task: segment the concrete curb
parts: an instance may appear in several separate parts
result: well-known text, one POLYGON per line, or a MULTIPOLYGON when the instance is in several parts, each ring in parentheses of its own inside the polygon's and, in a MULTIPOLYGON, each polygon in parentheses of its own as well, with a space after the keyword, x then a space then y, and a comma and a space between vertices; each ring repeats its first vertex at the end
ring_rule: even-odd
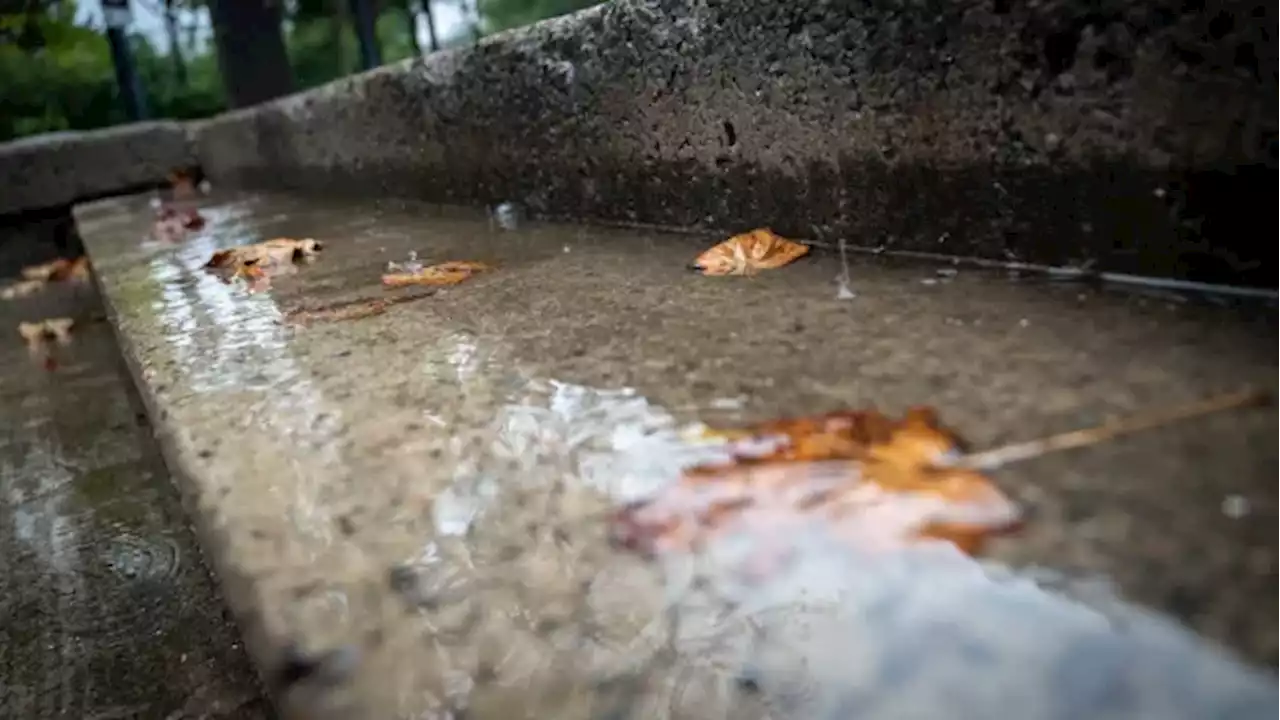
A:
POLYGON ((1098 269, 1274 287, 1275 276, 1257 248, 1270 246, 1274 228, 1252 222, 1257 206, 1275 196, 1275 45, 1251 5, 1228 2, 1195 13, 1171 2, 1135 6, 1113 0, 1089 9, 1069 3, 886 2, 874 4, 620 0, 577 14, 488 38, 478 46, 441 52, 203 123, 195 132, 197 152, 211 177, 240 184, 476 204, 518 200, 541 216, 724 230, 770 225, 780 232, 817 241, 1053 264, 1094 263, 1098 269))
POLYGON ((131 124, 96 131, 52 133, 0 144, 0 216, 68 206, 75 202, 131 192, 162 183, 173 168, 196 163, 186 125, 177 122, 163 121, 131 124))

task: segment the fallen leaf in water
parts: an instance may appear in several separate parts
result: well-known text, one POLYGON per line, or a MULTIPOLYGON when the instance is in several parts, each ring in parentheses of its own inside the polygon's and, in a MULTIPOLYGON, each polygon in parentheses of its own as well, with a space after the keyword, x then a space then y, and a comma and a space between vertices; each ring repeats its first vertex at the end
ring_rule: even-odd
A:
POLYGON ((50 274, 48 279, 52 282, 68 281, 73 282, 86 282, 90 276, 90 264, 87 256, 81 256, 68 261, 59 262, 50 274))
POLYGON ((787 532, 822 526, 830 536, 866 550, 890 549, 929 540, 948 542, 968 552, 976 552, 986 537, 1016 526, 1019 510, 988 478, 976 470, 946 466, 960 456, 962 443, 955 433, 941 426, 931 408, 914 408, 898 421, 874 411, 848 411, 807 418, 784 419, 746 428, 705 432, 707 436, 723 440, 729 461, 688 469, 676 484, 654 497, 625 507, 615 516, 611 534, 617 544, 647 556, 702 549, 712 539, 743 533, 772 536, 784 543, 787 532))
POLYGON ((23 278, 31 280, 48 281, 53 275, 64 267, 69 261, 63 257, 52 261, 22 268, 21 273, 23 278))
POLYGON ((929 468, 915 471, 853 460, 784 461, 723 467, 715 472, 685 475, 681 481, 656 497, 626 506, 615 516, 611 536, 616 544, 649 557, 702 550, 715 539, 736 536, 774 537, 782 543, 790 531, 819 530, 862 551, 892 550, 926 541, 946 541, 971 554, 978 551, 987 537, 1016 527, 1020 515, 1016 505, 982 474, 967 469, 929 468))
POLYGON ((59 258, 49 262, 22 268, 21 273, 26 280, 44 283, 71 280, 79 281, 87 279, 89 275, 89 262, 87 257, 81 256, 73 259, 59 258))
POLYGON ((453 261, 420 268, 414 272, 389 272, 382 275, 382 284, 389 287, 398 287, 410 285, 453 285, 463 282, 475 274, 491 270, 491 266, 481 262, 471 261, 453 261))
POLYGON ((70 332, 74 324, 74 319, 63 317, 46 319, 34 322, 20 322, 18 328, 19 333, 29 346, 37 346, 50 339, 63 343, 70 341, 70 332))
POLYGON ((981 471, 1054 452, 1083 447, 1124 435, 1228 410, 1269 405, 1272 397, 1264 391, 1246 390, 1174 407, 1140 413, 1096 426, 966 454, 958 435, 942 426, 931 408, 914 408, 898 421, 872 411, 839 412, 810 418, 786 419, 745 428, 701 431, 691 442, 722 441, 728 461, 689 469, 674 485, 650 499, 630 503, 614 515, 610 533, 613 543, 649 557, 701 550, 719 538, 734 539, 739 557, 733 569, 742 579, 760 579, 778 569, 794 552, 793 539, 815 530, 862 550, 886 550, 927 541, 943 541, 972 554, 980 550, 984 539, 1019 525, 1019 509, 981 471))
POLYGON ((409 251, 407 260, 403 262, 390 261, 387 264, 385 272, 388 274, 415 274, 421 272, 424 266, 418 259, 416 251, 409 251))
POLYGON ((206 224, 205 218, 195 209, 189 209, 179 213, 179 218, 183 228, 190 231, 196 231, 204 228, 206 224))
POLYGON ((34 294, 44 288, 46 283, 40 280, 22 280, 9 284, 0 290, 0 298, 9 300, 27 297, 34 294))
POLYGON ((753 275, 761 270, 780 268, 809 253, 809 247, 783 238, 764 228, 734 236, 704 252, 695 259, 692 267, 707 276, 742 275, 753 275))
POLYGON ((259 243, 215 251, 204 267, 224 274, 225 279, 243 278, 263 289, 271 276, 291 271, 296 263, 309 261, 324 248, 321 243, 311 238, 299 239, 275 238, 259 243))
POLYGON ((194 175, 186 169, 175 169, 169 173, 168 178, 170 184, 173 197, 178 198, 186 198, 193 197, 195 193, 194 175))
POLYGON ((918 468, 947 464, 959 456, 963 442, 956 433, 940 423, 934 410, 926 407, 915 407, 907 410, 902 419, 893 419, 873 410, 838 411, 816 416, 780 419, 746 427, 703 430, 704 438, 725 440, 734 464, 797 460, 857 459, 885 462, 906 468, 918 468))
POLYGON ((188 233, 203 229, 207 223, 205 219, 196 208, 188 208, 178 209, 168 205, 161 205, 156 212, 156 218, 153 224, 153 234, 158 240, 166 242, 178 242, 185 238, 188 233))

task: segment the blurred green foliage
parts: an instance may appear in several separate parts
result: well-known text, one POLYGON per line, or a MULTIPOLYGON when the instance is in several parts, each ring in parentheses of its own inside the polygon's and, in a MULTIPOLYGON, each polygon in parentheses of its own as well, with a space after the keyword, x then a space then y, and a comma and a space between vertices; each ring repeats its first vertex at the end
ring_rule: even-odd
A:
MULTIPOLYGON (((0 10, 0 141, 44 132, 98 128, 127 121, 118 93, 108 42, 102 29, 78 20, 75 0, 29 0, 18 11, 0 10)), ((227 107, 214 49, 195 53, 188 42, 180 42, 181 58, 173 58, 166 47, 156 48, 144 35, 134 34, 129 38, 152 118, 190 119, 214 115, 227 107)), ((291 4, 284 31, 291 64, 299 89, 314 87, 359 70, 359 54, 347 14, 348 0, 297 0, 291 4)), ((507 29, 596 4, 601 0, 435 0, 436 5, 453 4, 472 9, 479 16, 481 33, 507 29)), ((372 0, 379 11, 376 28, 384 62, 394 62, 419 52, 411 25, 422 0, 372 0)), ((175 0, 177 11, 189 17, 205 0, 175 0)))
POLYGON ((481 18, 481 27, 484 32, 494 32, 527 25, 548 18, 567 14, 591 6, 600 4, 603 0, 476 0, 478 13, 481 18))

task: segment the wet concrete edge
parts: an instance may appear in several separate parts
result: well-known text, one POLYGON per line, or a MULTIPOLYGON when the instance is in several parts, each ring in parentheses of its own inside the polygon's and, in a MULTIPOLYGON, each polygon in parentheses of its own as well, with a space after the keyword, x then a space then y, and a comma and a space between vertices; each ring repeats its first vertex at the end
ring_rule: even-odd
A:
POLYGON ((188 125, 172 120, 128 124, 99 130, 49 133, 0 144, 0 216, 64 208, 74 203, 149 189, 164 183, 170 170, 195 164, 194 148, 188 125))
POLYGON ((272 668, 278 665, 281 652, 266 635, 254 611, 253 595, 249 580, 236 571, 233 565, 224 561, 219 550, 225 541, 201 510, 201 500, 174 446, 165 411, 160 408, 148 388, 128 337, 120 332, 117 314, 109 294, 95 274, 94 283, 103 305, 106 318, 120 351, 120 374, 126 393, 135 409, 147 417, 151 433, 165 467, 177 488, 187 518, 196 536, 201 559, 210 570, 253 664, 264 696, 282 719, 299 717, 299 713, 290 714, 290 708, 282 702, 273 683, 272 668))
POLYGON ((1275 227, 1253 222, 1251 208, 1270 203, 1276 189, 1276 76, 1265 68, 1276 56, 1276 38, 1257 34, 1272 10, 1236 0, 1187 7, 1167 0, 1139 7, 1113 0, 1089 8, 1068 3, 900 3, 806 8, 763 0, 721 7, 681 0, 619 0, 596 8, 339 81, 323 88, 197 124, 192 130, 200 159, 215 180, 247 186, 482 205, 517 199, 544 217, 730 231, 768 224, 781 233, 816 240, 1061 265, 1093 261, 1098 269, 1274 288, 1276 279, 1263 255, 1275 227))

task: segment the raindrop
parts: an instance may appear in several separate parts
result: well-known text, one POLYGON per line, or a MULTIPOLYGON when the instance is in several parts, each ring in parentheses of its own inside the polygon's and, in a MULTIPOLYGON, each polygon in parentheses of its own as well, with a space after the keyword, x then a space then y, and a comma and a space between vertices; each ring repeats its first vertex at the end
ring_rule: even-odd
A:
POLYGON ((1232 519, 1240 519, 1249 514, 1250 510, 1250 504, 1247 498, 1241 495, 1233 494, 1225 497, 1222 503, 1222 510, 1223 514, 1232 519))
POLYGON ((523 212, 518 204, 511 202, 505 202, 496 206, 493 210, 491 216, 492 220, 500 227, 505 230, 516 230, 523 221, 523 212))
POLYGON ((424 266, 418 259, 417 252, 410 250, 406 261, 402 262, 388 261, 386 268, 387 273, 399 273, 414 274, 420 272, 424 266))
POLYGON ((842 271, 840 275, 837 279, 837 291, 836 298, 839 300, 848 300, 856 298, 856 294, 851 287, 851 275, 847 257, 846 240, 842 236, 839 240, 839 247, 842 266, 842 271))

